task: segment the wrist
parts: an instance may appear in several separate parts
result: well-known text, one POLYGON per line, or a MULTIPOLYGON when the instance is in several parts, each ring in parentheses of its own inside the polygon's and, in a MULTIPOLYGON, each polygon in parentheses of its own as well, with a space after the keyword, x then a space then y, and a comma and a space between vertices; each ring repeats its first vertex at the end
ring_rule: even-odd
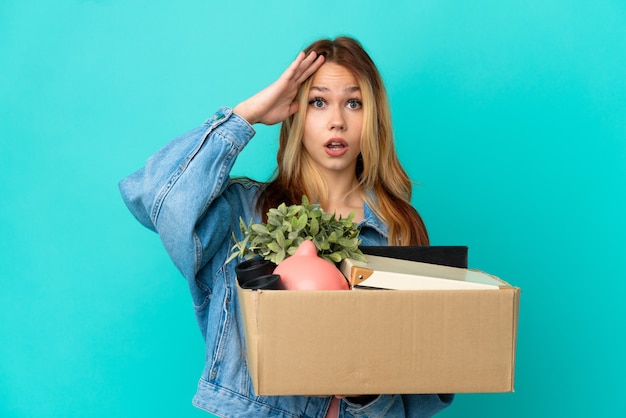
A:
POLYGON ((258 123, 258 121, 253 112, 247 107, 244 101, 233 108, 233 113, 235 113, 245 120, 251 125, 258 123))

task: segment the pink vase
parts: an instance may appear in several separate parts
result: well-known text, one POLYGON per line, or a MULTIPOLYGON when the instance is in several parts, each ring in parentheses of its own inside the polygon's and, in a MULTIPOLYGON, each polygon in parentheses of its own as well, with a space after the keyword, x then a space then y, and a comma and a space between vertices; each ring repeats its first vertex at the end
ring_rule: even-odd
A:
POLYGON ((312 241, 306 240, 300 245, 294 255, 283 260, 274 270, 274 274, 279 274, 284 288, 288 290, 348 290, 349 286, 347 280, 334 264, 318 256, 316 246, 312 241))

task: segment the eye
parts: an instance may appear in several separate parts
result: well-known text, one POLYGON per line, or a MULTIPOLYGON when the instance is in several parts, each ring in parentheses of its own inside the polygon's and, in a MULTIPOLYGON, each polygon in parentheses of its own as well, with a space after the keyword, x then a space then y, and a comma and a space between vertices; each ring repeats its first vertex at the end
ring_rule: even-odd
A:
POLYGON ((325 105, 325 100, 321 98, 317 97, 310 100, 308 101, 309 105, 314 107, 315 108, 323 108, 325 105))
POLYGON ((355 99, 350 99, 347 103, 346 105, 349 109, 356 110, 360 109, 362 108, 362 104, 361 100, 355 99))

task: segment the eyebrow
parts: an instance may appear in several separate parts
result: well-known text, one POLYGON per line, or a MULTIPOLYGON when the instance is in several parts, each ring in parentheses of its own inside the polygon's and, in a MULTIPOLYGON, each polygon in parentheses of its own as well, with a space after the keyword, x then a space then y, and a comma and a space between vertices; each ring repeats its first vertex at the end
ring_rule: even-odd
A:
MULTIPOLYGON (((327 87, 321 86, 313 86, 309 89, 321 92, 328 92, 331 90, 327 87)), ((350 93, 358 91, 360 91, 360 87, 358 86, 349 86, 344 89, 344 91, 350 93)))

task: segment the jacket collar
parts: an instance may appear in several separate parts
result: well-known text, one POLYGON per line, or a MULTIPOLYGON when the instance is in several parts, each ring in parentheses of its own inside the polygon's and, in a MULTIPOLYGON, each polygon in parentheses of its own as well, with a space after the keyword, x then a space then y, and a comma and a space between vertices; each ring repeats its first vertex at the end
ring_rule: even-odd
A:
POLYGON ((358 224, 359 228, 368 227, 372 228, 380 234, 386 238, 388 238, 388 231, 386 225, 377 217, 373 211, 369 206, 365 200, 364 203, 364 219, 358 224))

